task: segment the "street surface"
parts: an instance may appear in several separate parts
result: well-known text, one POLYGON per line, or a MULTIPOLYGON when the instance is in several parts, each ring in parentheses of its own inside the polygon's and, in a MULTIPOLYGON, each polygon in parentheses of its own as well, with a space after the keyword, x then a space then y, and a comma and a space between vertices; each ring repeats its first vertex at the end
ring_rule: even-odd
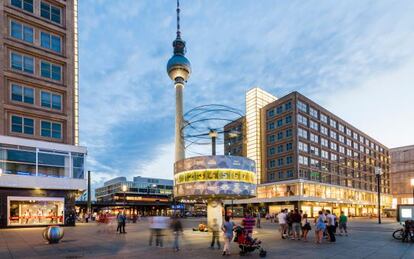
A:
MULTIPOLYGON (((74 227, 68 227, 64 229, 65 235, 60 244, 47 245, 42 238, 42 228, 8 229, 0 230, 0 259, 15 258, 139 258, 143 259, 156 258, 214 258, 221 257, 221 250, 213 250, 209 248, 211 238, 209 233, 194 232, 191 228, 196 226, 204 218, 190 218, 182 220, 185 228, 180 251, 175 253, 172 249, 172 237, 169 233, 165 238, 163 248, 148 245, 149 235, 148 224, 145 219, 135 224, 129 223, 126 228, 127 234, 115 234, 115 226, 99 226, 95 223, 81 223, 74 227)), ((354 259, 361 258, 382 258, 386 259, 401 258, 414 259, 414 244, 403 243, 392 238, 392 232, 400 226, 391 220, 384 220, 382 225, 378 225, 374 219, 352 219, 349 225, 349 237, 337 236, 337 242, 333 244, 326 242, 320 245, 314 244, 314 234, 312 229, 308 242, 292 240, 281 240, 277 224, 262 220, 262 229, 256 229, 254 236, 262 240, 263 246, 267 251, 267 258, 350 258, 354 259)), ((231 255, 226 258, 239 258, 237 243, 232 242, 231 255)), ((246 257, 251 258, 259 258, 257 251, 246 257)))

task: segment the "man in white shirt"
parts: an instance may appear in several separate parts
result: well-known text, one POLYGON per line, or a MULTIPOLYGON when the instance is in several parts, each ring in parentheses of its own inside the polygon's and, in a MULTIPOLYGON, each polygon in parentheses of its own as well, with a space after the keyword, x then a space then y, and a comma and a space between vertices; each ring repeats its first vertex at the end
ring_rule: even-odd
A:
POLYGON ((282 210, 277 216, 280 228, 281 238, 284 239, 286 238, 285 235, 287 228, 287 217, 286 210, 282 210))
POLYGON ((326 210, 327 214, 326 218, 327 220, 327 230, 329 237, 330 242, 335 242, 336 240, 334 232, 335 226, 335 216, 332 214, 331 214, 330 210, 326 210))

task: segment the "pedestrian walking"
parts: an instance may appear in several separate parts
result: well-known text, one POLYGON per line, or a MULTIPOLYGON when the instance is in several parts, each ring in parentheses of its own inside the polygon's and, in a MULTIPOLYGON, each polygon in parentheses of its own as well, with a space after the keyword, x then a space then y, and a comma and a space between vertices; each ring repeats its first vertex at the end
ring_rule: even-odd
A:
POLYGON ((279 224, 281 236, 282 240, 283 239, 287 238, 285 237, 287 226, 287 219, 286 210, 282 210, 277 216, 279 224))
POLYGON ((257 212, 256 217, 256 224, 257 228, 261 228, 261 217, 260 212, 257 212))
POLYGON ((293 213, 291 214, 292 228, 292 234, 293 234, 291 239, 294 240, 300 240, 301 230, 301 216, 298 210, 299 209, 295 209, 293 213))
POLYGON ((347 228, 347 224, 348 218, 344 213, 342 210, 339 218, 339 231, 340 231, 339 235, 342 235, 343 233, 344 232, 347 237, 348 235, 347 228))
POLYGON ((311 226, 309 220, 308 222, 308 217, 306 213, 304 214, 303 215, 302 220, 301 224, 302 222, 302 237, 305 242, 309 241, 307 239, 308 232, 311 230, 311 226))
POLYGON ((327 230, 330 242, 336 242, 335 233, 334 235, 335 223, 335 219, 334 215, 331 214, 330 210, 326 210, 327 214, 328 214, 326 218, 327 222, 327 230))
POLYGON ((242 220, 242 226, 243 226, 246 233, 250 236, 252 235, 253 229, 255 225, 255 220, 251 215, 249 211, 247 212, 246 212, 245 216, 242 220))
POLYGON ((323 236, 324 230, 325 232, 326 228, 325 218, 322 211, 319 211, 318 214, 318 216, 315 221, 315 232, 316 242, 317 244, 321 244, 323 236))
POLYGON ((122 222, 121 229, 121 233, 126 234, 125 228, 126 226, 126 222, 127 218, 125 212, 122 214, 122 222))
MULTIPOLYGON (((292 225, 293 221, 292 220, 292 216, 294 211, 292 209, 287 215, 287 219, 288 233, 288 237, 291 237, 292 235, 292 225)), ((286 210, 287 212, 287 209, 286 210)))
POLYGON ((214 218, 212 223, 210 227, 211 233, 212 231, 212 239, 210 247, 212 249, 214 249, 215 243, 217 244, 217 249, 220 249, 221 245, 220 247, 219 235, 220 237, 220 227, 217 222, 217 218, 214 218))
POLYGON ((173 246, 174 251, 178 252, 180 250, 179 246, 179 242, 180 236, 183 232, 183 230, 181 222, 178 217, 178 215, 175 215, 171 223, 171 228, 173 232, 174 239, 173 246))
POLYGON ((230 244, 233 238, 233 230, 235 225, 234 224, 231 220, 230 222, 230 218, 231 217, 227 216, 225 217, 225 221, 222 227, 223 235, 224 233, 224 243, 223 256, 226 255, 230 255, 230 244))
POLYGON ((117 222, 117 231, 116 229, 117 233, 119 233, 117 232, 121 233, 121 230, 123 222, 121 211, 120 213, 119 211, 116 218, 117 222))

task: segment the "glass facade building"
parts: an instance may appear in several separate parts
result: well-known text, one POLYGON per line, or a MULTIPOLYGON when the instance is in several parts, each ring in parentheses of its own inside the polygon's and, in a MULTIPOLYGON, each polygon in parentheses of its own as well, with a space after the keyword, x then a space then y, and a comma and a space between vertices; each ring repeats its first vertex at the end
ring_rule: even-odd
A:
POLYGON ((256 198, 236 203, 243 204, 249 204, 257 209, 269 210, 275 206, 287 206, 300 207, 312 214, 316 208, 325 207, 337 211, 342 210, 352 215, 361 215, 376 214, 376 194, 379 187, 382 194, 383 208, 391 208, 391 202, 390 156, 388 148, 319 105, 297 92, 293 92, 268 104, 261 109, 260 136, 261 164, 261 179, 256 198), (377 186, 376 170, 382 170, 380 187, 377 186), (266 206, 260 206, 265 201, 266 206))
POLYGON ((133 181, 129 181, 124 177, 118 177, 105 182, 103 187, 95 188, 95 195, 97 200, 96 205, 100 205, 100 207, 106 207, 111 208, 112 212, 115 213, 119 210, 126 208, 129 215, 137 214, 144 215, 156 215, 161 214, 166 215, 170 208, 172 199, 173 185, 173 180, 143 177, 138 176, 133 178, 133 181))

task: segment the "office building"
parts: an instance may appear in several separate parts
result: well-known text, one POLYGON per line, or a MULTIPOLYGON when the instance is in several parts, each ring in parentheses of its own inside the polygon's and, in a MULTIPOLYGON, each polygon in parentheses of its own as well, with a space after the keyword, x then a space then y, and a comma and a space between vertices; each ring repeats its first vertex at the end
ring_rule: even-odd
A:
POLYGON ((390 171, 391 177, 391 187, 393 198, 393 205, 394 207, 399 204, 414 204, 414 187, 411 182, 414 177, 414 145, 410 145, 412 146, 407 146, 394 148, 390 149, 391 163, 391 167, 390 171))
POLYGON ((77 0, 5 0, 0 2, 0 75, 0 211, 1 215, 0 226, 44 225, 52 223, 65 224, 74 224, 74 212, 75 198, 87 187, 84 172, 84 163, 86 148, 78 146, 79 141, 78 112, 78 71, 77 0))
POLYGON ((125 208, 129 215, 135 214, 148 215, 166 215, 171 208, 172 202, 173 180, 143 177, 139 176, 133 178, 133 181, 128 181, 126 177, 118 177, 105 182, 103 187, 95 189, 96 202, 92 205, 98 209, 108 208, 114 213, 125 208))
MULTIPOLYGON (((256 198, 233 202, 244 206, 272 213, 278 213, 283 208, 300 208, 309 215, 315 216, 319 210, 328 209, 338 214, 343 210, 346 214, 358 216, 377 214, 377 184, 376 171, 382 173, 380 187, 382 204, 382 208, 391 207, 391 200, 390 161, 388 148, 382 144, 306 97, 297 92, 293 92, 283 97, 270 101, 259 110, 261 115, 256 117, 256 122, 253 129, 249 129, 249 123, 245 123, 247 135, 240 140, 247 141, 247 156, 259 163, 261 168, 258 172, 260 179, 256 198), (250 148, 256 152, 249 152, 250 148)), ((248 107, 254 98, 247 92, 246 97, 246 122, 250 116, 248 107)), ((225 142, 225 146, 234 146, 238 143, 229 144, 225 142)))

